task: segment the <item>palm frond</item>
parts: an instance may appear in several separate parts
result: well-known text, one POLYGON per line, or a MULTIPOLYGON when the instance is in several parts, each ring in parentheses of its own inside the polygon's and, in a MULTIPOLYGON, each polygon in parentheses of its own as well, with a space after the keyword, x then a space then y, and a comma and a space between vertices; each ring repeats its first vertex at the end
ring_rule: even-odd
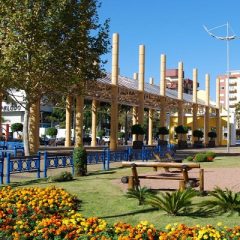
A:
POLYGON ((162 194, 159 196, 154 196, 148 197, 145 201, 146 203, 158 208, 172 215, 178 215, 182 213, 186 212, 186 210, 190 208, 192 204, 191 200, 196 195, 195 191, 191 190, 192 189, 188 189, 184 191, 177 191, 172 193, 168 193, 162 194))
POLYGON ((228 189, 222 190, 221 188, 217 187, 213 190, 215 191, 210 193, 210 195, 214 198, 212 199, 201 202, 200 205, 207 208, 207 209, 211 209, 216 211, 220 213, 221 214, 228 212, 231 214, 235 212, 238 212, 240 215, 240 195, 239 193, 235 193, 228 189))

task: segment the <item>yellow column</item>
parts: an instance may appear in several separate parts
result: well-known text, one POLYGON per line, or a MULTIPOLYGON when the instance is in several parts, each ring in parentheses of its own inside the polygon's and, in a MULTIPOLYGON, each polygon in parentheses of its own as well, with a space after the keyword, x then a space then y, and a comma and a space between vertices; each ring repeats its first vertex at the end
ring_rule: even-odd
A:
POLYGON ((84 116, 83 110, 84 104, 84 100, 83 96, 77 96, 76 99, 76 116, 75 133, 75 147, 78 147, 83 146, 83 114, 84 116))
POLYGON ((92 137, 91 146, 94 147, 96 146, 96 136, 97 138, 96 134, 97 120, 97 100, 95 99, 93 99, 92 102, 92 128, 91 127, 92 131, 92 137))
MULTIPOLYGON (((184 121, 183 104, 183 62, 179 62, 178 65, 178 101, 179 99, 178 104, 178 125, 184 125, 184 121)), ((182 140, 182 134, 180 134, 179 139, 180 140, 182 140)))
MULTIPOLYGON (((192 126, 192 132, 193 134, 193 131, 198 129, 197 122, 197 114, 198 110, 197 99, 197 87, 198 75, 198 71, 195 67, 193 70, 193 104, 192 109, 193 107, 192 115, 193 119, 192 126)), ((194 144, 195 139, 194 138, 192 134, 192 144, 194 144)))
MULTIPOLYGON (((165 100, 166 94, 166 55, 162 54, 160 58, 160 94, 161 98, 160 103, 160 126, 163 127, 166 125, 166 104, 165 100)), ((164 140, 163 138, 162 140, 164 140)), ((163 137, 164 139, 164 136, 163 137)))
POLYGON ((162 54, 160 60, 160 95, 164 97, 166 96, 166 55, 162 54))
POLYGON ((36 135, 37 129, 39 132, 39 127, 38 129, 39 124, 38 119, 39 121, 39 117, 37 115, 40 113, 36 110, 38 110, 38 105, 37 107, 38 102, 37 101, 33 103, 32 103, 30 107, 30 111, 29 126, 29 140, 30 152, 31 154, 36 153, 38 149, 38 145, 39 139, 37 141, 37 133, 36 135))
POLYGON ((110 139, 110 149, 112 150, 116 150, 117 148, 117 141, 118 121, 118 80, 119 60, 119 35, 116 33, 113 34, 112 45, 112 85, 111 94, 112 92, 111 101, 111 120, 110 139))
MULTIPOLYGON (((145 69, 145 47, 144 45, 140 45, 139 48, 139 76, 138 83, 139 99, 138 116, 138 123, 142 126, 143 126, 144 120, 144 87, 145 69)), ((142 135, 138 137, 140 141, 143 140, 143 136, 142 135)))
POLYGON ((65 143, 65 147, 70 147, 71 145, 71 128, 72 112, 72 98, 71 96, 67 96, 66 101, 66 125, 65 123, 66 129, 66 134, 65 143))
POLYGON ((205 145, 207 145, 209 141, 208 139, 209 125, 209 119, 210 121, 209 112, 209 103, 210 103, 209 99, 210 95, 209 96, 210 90, 210 86, 209 84, 210 78, 209 74, 206 74, 205 77, 205 83, 206 97, 205 108, 204 125, 204 137, 205 145))
POLYGON ((221 144, 221 139, 222 133, 221 128, 221 124, 220 107, 220 81, 218 77, 216 80, 216 132, 217 136, 216 141, 216 146, 222 145, 221 144))
POLYGON ((179 99, 178 106, 178 125, 183 125, 183 63, 181 62, 179 62, 178 67, 178 101, 179 99))
MULTIPOLYGON (((134 125, 138 123, 138 107, 136 106, 134 106, 132 110, 133 111, 132 120, 132 124, 134 125)), ((133 78, 134 80, 138 80, 138 73, 134 73, 133 78)), ((136 136, 135 133, 132 137, 132 141, 136 141, 136 136)))
MULTIPOLYGON (((149 109, 148 122, 148 145, 152 145, 153 143, 153 117, 154 111, 153 109, 149 109)), ((149 82, 152 86, 154 83, 154 79, 152 77, 149 80, 149 82)))

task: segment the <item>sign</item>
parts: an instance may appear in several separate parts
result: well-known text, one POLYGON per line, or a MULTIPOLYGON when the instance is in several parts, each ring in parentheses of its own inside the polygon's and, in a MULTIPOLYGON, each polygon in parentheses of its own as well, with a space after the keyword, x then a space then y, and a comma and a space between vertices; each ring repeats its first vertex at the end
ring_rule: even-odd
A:
POLYGON ((2 106, 2 111, 4 112, 19 111, 23 111, 22 108, 22 106, 20 105, 4 105, 6 106, 2 106))

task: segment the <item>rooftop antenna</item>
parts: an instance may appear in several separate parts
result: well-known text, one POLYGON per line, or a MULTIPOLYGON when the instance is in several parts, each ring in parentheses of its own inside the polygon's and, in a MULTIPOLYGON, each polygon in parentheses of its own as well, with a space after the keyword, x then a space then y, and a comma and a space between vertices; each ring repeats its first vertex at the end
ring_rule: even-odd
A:
POLYGON ((232 40, 238 39, 234 32, 231 28, 228 22, 227 23, 220 26, 214 27, 210 29, 209 29, 205 26, 203 26, 205 30, 210 36, 215 38, 218 40, 222 40, 226 41, 227 45, 227 67, 227 79, 226 98, 226 102, 225 106, 227 106, 227 151, 229 154, 230 148, 230 125, 229 118, 230 120, 229 101, 229 83, 230 73, 229 49, 229 42, 232 40), (213 33, 213 30, 215 30, 219 28, 224 28, 222 27, 226 27, 226 35, 224 36, 219 36, 213 33), (230 29, 232 33, 230 34, 230 29))

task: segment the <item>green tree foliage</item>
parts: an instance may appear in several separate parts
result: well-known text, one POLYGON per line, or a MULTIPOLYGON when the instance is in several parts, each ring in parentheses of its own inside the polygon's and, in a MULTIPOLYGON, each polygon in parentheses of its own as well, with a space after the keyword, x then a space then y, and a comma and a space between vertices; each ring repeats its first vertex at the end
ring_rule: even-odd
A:
POLYGON ((168 135, 169 133, 169 129, 166 127, 160 127, 158 130, 158 134, 161 135, 168 135))
POLYGON ((198 138, 198 140, 199 142, 201 137, 202 138, 204 134, 202 130, 194 130, 193 132, 193 136, 198 138))
POLYGON ((216 132, 212 131, 210 132, 208 132, 208 137, 212 140, 217 137, 217 136, 216 132))
POLYGON ((175 132, 178 134, 187 134, 188 132, 188 127, 186 126, 180 125, 175 128, 175 132))
POLYGON ((133 124, 131 128, 132 134, 136 134, 137 135, 137 139, 138 139, 138 135, 144 135, 145 132, 144 131, 143 127, 139 124, 135 124, 134 126, 133 124))
POLYGON ((48 135, 52 137, 56 136, 58 132, 58 130, 56 128, 52 127, 51 128, 47 128, 46 131, 46 135, 48 135))
MULTIPOLYGON (((26 104, 26 109, 24 125, 25 142, 28 141, 28 114, 30 105, 44 95, 51 97, 66 95, 74 91, 83 94, 86 81, 95 79, 101 76, 103 71, 102 66, 103 61, 101 56, 107 52, 109 43, 108 32, 109 31, 108 20, 100 24, 97 10, 100 6, 97 0, 75 0, 71 1, 65 0, 54 1, 50 0, 20 1, 0 1, 0 41, 1 45, 0 60, 0 71, 1 85, 24 90, 26 94, 25 98, 26 104)), ((25 144, 25 151, 29 145, 25 144)))
POLYGON ((82 147, 78 147, 74 149, 73 154, 74 169, 76 177, 77 176, 85 176, 87 173, 87 151, 82 147))
POLYGON ((15 123, 11 125, 11 128, 12 132, 17 132, 17 134, 20 130, 20 132, 23 131, 23 124, 21 123, 15 123))

